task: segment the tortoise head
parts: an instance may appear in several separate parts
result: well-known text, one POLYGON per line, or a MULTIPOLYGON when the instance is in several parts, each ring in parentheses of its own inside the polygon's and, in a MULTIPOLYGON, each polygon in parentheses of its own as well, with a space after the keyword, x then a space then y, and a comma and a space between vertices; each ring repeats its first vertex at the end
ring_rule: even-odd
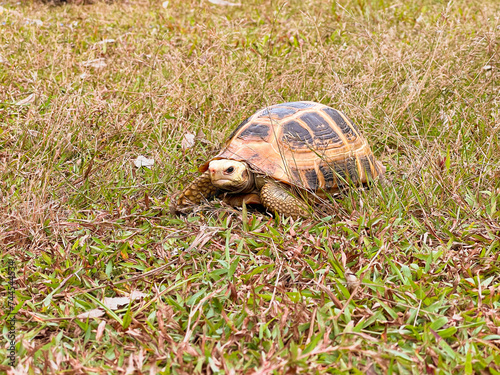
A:
POLYGON ((254 180, 253 175, 250 171, 246 163, 225 159, 220 160, 212 160, 209 164, 208 168, 212 184, 218 188, 228 191, 239 192, 253 188, 254 180))

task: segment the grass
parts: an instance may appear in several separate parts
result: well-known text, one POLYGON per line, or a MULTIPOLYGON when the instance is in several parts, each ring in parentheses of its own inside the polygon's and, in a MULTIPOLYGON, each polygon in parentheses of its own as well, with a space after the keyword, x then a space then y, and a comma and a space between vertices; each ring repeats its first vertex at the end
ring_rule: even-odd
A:
POLYGON ((500 4, 496 0, 443 2, 439 1, 312 1, 242 2, 242 6, 223 6, 204 1, 163 2, 149 1, 51 5, 33 1, 3 1, 0 16, 0 227, 2 300, 7 301, 9 259, 15 262, 16 369, 9 367, 8 352, 7 302, 1 306, 3 344, 0 350, 0 372, 38 374, 196 374, 200 373, 257 374, 303 373, 500 374, 500 144, 499 71, 500 4), (325 217, 296 221, 229 207, 218 201, 203 205, 189 216, 176 217, 169 214, 169 198, 197 174, 197 167, 217 152, 232 129, 242 120, 267 104, 312 99, 342 110, 362 128, 379 160, 387 167, 387 183, 366 191, 352 190, 335 202, 325 217), (140 155, 155 159, 153 168, 136 168, 132 161, 140 155), (183 150, 181 143, 186 131, 197 135, 194 146, 183 150))

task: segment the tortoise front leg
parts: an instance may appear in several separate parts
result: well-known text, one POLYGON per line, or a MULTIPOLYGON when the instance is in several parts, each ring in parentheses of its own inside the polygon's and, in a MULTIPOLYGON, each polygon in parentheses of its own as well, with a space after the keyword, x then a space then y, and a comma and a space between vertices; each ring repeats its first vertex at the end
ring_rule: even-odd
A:
POLYGON ((170 211, 173 213, 179 213, 187 211, 189 208, 195 204, 199 204, 203 199, 207 199, 215 195, 217 189, 212 183, 210 177, 209 171, 206 171, 195 179, 192 183, 187 186, 177 197, 174 197, 174 202, 171 206, 170 211))
POLYGON ((304 201, 293 196, 290 191, 289 191, 281 185, 273 182, 266 182, 261 190, 261 203, 269 210, 281 214, 295 218, 302 217, 309 217, 310 215, 306 208, 307 206, 304 201))

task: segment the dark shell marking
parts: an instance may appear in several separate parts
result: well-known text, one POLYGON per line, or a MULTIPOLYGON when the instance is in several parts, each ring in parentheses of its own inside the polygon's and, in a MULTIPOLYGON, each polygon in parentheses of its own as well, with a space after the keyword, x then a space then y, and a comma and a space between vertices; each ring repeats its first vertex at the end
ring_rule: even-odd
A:
POLYGON ((373 166, 373 171, 375 172, 375 176, 376 175, 383 173, 378 167, 374 157, 373 154, 369 154, 368 157, 370 161, 372 166, 373 166))
POLYGON ((294 179, 296 184, 301 185, 299 186, 303 185, 301 177, 299 172, 298 169, 291 167, 290 166, 290 171, 294 179))
POLYGON ((351 157, 346 159, 346 163, 345 164, 347 169, 348 177, 352 183, 357 184, 359 181, 359 177, 357 163, 356 158, 351 157))
POLYGON ((252 116, 246 119, 237 126, 231 133, 228 138, 228 140, 230 140, 234 137, 236 133, 248 123, 252 116))
POLYGON ((357 136, 351 127, 346 122, 339 112, 331 108, 322 108, 322 111, 328 115, 339 127, 348 140, 351 141, 356 140, 357 136))
POLYGON ((319 165, 319 169, 324 178, 325 182, 325 190, 328 191, 332 190, 332 189, 335 185, 335 180, 334 173, 332 169, 329 165, 324 162, 323 162, 319 165))
POLYGON ((289 102, 285 103, 282 103, 275 106, 278 107, 288 107, 292 108, 301 109, 309 108, 313 107, 317 105, 316 103, 298 102, 289 102))
POLYGON ((337 186, 341 187, 345 187, 348 183, 348 181, 346 171, 346 164, 338 161, 334 162, 333 163, 333 169, 335 173, 337 182, 337 186))
POLYGON ((360 133, 360 132, 359 128, 356 123, 355 123, 348 117, 344 114, 344 116, 347 120, 351 126, 359 135, 360 133))
POLYGON ((289 121, 283 125, 283 134, 281 140, 291 148, 293 149, 310 148, 313 142, 313 138, 310 132, 299 124, 297 121, 289 121))
POLYGON ((373 178, 372 175, 371 166, 369 158, 365 156, 361 157, 360 156, 360 160, 361 168, 364 169, 366 176, 367 180, 369 180, 373 178))
POLYGON ((324 118, 319 114, 315 112, 307 112, 299 118, 306 123, 309 128, 313 133, 315 138, 314 141, 319 145, 325 145, 329 143, 337 143, 341 141, 339 136, 331 127, 325 118, 324 118))
POLYGON ((269 125, 256 123, 252 123, 244 130, 239 134, 238 138, 245 140, 251 141, 256 140, 262 140, 267 141, 268 139, 270 130, 269 125))
POLYGON ((316 191, 320 187, 320 183, 318 175, 315 169, 309 168, 311 169, 298 169, 293 167, 289 167, 290 175, 291 173, 293 183, 298 186, 306 189, 312 191, 316 191))
POLYGON ((314 169, 309 169, 304 171, 305 176, 306 180, 306 187, 311 190, 314 191, 318 190, 319 184, 318 175, 314 169))
MULTIPOLYGON (((330 191, 337 186, 341 188, 347 187, 350 184, 358 184, 360 181, 360 177, 356 159, 355 157, 350 157, 342 161, 335 161, 330 164, 323 162, 319 165, 319 171, 323 176, 325 183, 324 191, 330 191)), ((369 160, 365 157, 361 157, 360 161, 366 170, 366 175, 371 178, 372 174, 371 175, 369 160)))
POLYGON ((297 111, 296 109, 284 107, 273 107, 266 109, 257 117, 260 118, 266 118, 277 119, 281 120, 285 117, 295 114, 297 111))

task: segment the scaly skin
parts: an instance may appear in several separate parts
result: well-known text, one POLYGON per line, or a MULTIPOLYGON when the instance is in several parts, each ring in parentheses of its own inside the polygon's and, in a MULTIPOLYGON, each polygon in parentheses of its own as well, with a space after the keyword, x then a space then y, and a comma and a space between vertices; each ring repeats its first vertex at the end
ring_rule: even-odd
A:
POLYGON ((304 201, 294 196, 286 189, 283 186, 272 181, 268 181, 263 186, 260 193, 260 198, 263 205, 269 210, 286 216, 290 216, 295 219, 301 217, 309 217, 310 215, 306 208, 307 207, 304 201))
MULTIPOLYGON (((266 181, 262 187, 260 193, 260 202, 259 195, 255 194, 228 195, 224 200, 229 204, 241 206, 242 202, 249 203, 260 203, 272 212, 295 218, 310 216, 306 203, 302 200, 294 196, 282 185, 273 181, 266 181)), ((212 184, 209 171, 206 171, 185 188, 175 199, 171 209, 171 213, 182 213, 191 210, 193 205, 201 203, 203 200, 215 195, 217 188, 212 184)))
POLYGON ((195 204, 201 203, 203 199, 206 199, 214 195, 215 195, 217 188, 212 184, 209 171, 206 171, 198 177, 181 192, 175 199, 175 203, 172 205, 171 210, 172 213, 179 213, 183 212, 188 208, 195 204))

